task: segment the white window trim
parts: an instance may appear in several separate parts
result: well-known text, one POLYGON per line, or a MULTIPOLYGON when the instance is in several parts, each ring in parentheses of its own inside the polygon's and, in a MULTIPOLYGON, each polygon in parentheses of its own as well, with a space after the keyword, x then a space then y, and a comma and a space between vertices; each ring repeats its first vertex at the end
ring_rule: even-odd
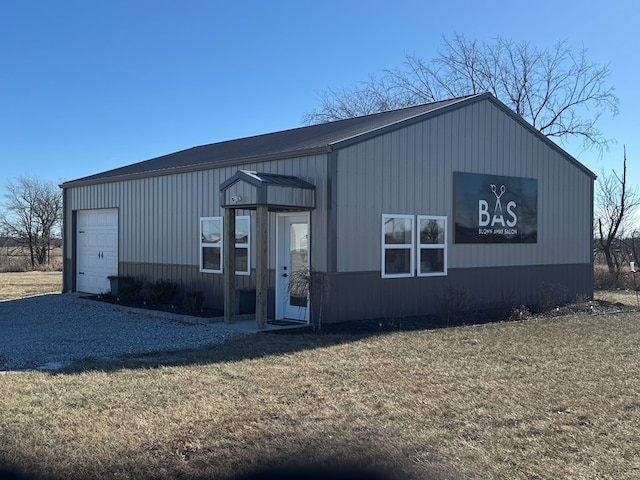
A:
POLYGON ((398 214, 382 214, 381 239, 381 274, 382 278, 409 278, 415 276, 415 219, 414 215, 398 214), (411 219, 411 243, 407 244, 391 244, 387 245, 385 242, 385 220, 392 218, 411 219), (385 271, 385 255, 386 251, 391 249, 410 250, 410 271, 407 273, 387 274, 385 271))
POLYGON ((199 226, 199 271, 205 273, 222 273, 224 254, 223 246, 224 230, 224 223, 222 217, 200 217, 199 226), (202 229, 203 221, 210 221, 215 220, 220 221, 221 227, 221 238, 219 243, 202 242, 202 229), (220 248, 220 269, 207 269, 203 268, 203 248, 211 248, 214 247, 220 248))
POLYGON ((447 216, 422 215, 418 215, 416 225, 416 241, 417 247, 416 251, 417 261, 416 260, 418 271, 417 276, 420 277, 443 276, 447 275, 448 266, 447 262, 448 254, 447 248, 448 242, 448 233, 447 216), (422 219, 427 220, 444 220, 444 243, 438 244, 420 244, 420 223, 422 219), (422 249, 444 249, 443 256, 444 265, 443 272, 421 272, 421 263, 420 258, 422 249))
MULTIPOLYGON (((199 228, 199 271, 203 273, 215 273, 222 274, 223 272, 224 258, 224 229, 225 227, 223 217, 220 216, 216 217, 200 217, 199 228), (206 220, 216 220, 221 222, 221 239, 219 243, 210 243, 202 241, 202 223, 206 220), (215 247, 220 248, 220 269, 207 269, 203 268, 203 248, 210 248, 215 247)), ((245 216, 237 216, 236 221, 240 219, 246 219, 248 223, 248 228, 247 243, 235 243, 236 248, 247 248, 247 271, 235 271, 236 275, 250 276, 251 270, 251 217, 248 215, 245 216)))

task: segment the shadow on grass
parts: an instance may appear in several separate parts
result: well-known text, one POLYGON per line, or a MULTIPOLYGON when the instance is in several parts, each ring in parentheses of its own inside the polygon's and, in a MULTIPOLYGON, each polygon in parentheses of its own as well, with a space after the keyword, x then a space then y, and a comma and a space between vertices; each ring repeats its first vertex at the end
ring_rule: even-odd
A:
POLYGON ((49 371, 50 375, 75 374, 91 371, 102 371, 107 372, 125 369, 145 369, 180 366, 207 365, 225 362, 235 362, 289 354, 301 351, 328 347, 357 341, 367 338, 399 332, 431 330, 489 323, 503 320, 499 318, 491 317, 474 318, 472 322, 461 319, 448 321, 438 316, 428 316, 410 319, 376 320, 324 325, 321 331, 313 331, 311 327, 263 332, 229 340, 224 343, 190 349, 167 350, 144 353, 118 355, 115 359, 102 359, 86 358, 59 369, 49 371))

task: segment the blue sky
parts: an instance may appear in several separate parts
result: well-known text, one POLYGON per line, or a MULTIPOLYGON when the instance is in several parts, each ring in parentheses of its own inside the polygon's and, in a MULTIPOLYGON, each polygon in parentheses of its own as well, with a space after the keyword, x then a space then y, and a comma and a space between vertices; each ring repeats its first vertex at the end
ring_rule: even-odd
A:
POLYGON ((318 92, 329 87, 340 88, 400 65, 406 53, 429 59, 436 57, 442 37, 460 33, 483 42, 498 35, 544 48, 566 38, 573 49, 586 48, 590 60, 611 66, 610 80, 620 100, 620 116, 602 118, 599 127, 605 135, 618 141, 601 159, 596 152, 582 152, 575 142, 564 147, 597 174, 622 165, 622 144, 626 144, 632 182, 640 185, 640 134, 638 130, 640 41, 635 33, 640 22, 640 6, 635 0, 602 2, 590 1, 543 1, 526 4, 510 1, 437 1, 415 0, 324 1, 84 0, 3 0, 0 4, 0 189, 21 175, 57 182, 74 179, 194 146, 300 126, 302 115, 318 106, 318 92))

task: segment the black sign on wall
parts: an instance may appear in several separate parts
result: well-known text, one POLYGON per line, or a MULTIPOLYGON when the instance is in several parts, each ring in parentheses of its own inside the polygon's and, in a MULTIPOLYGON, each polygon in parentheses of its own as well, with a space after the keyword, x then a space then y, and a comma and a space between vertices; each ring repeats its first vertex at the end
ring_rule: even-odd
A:
POLYGON ((454 214, 455 220, 454 243, 537 243, 537 179, 454 172, 454 214))

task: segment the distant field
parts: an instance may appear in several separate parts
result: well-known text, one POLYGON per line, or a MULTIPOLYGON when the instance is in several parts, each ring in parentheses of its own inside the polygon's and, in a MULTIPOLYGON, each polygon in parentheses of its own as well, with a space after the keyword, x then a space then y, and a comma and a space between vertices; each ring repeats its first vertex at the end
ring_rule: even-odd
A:
POLYGON ((60 292, 62 289, 62 272, 55 271, 53 272, 22 272, 0 273, 0 300, 6 300, 53 292, 60 292))
MULTIPOLYGON (((0 272, 25 272, 31 270, 31 266, 29 250, 25 247, 14 247, 0 246, 0 272)), ((54 271, 58 271, 62 269, 62 248, 57 247, 52 249, 51 254, 50 263, 37 270, 54 271)))

